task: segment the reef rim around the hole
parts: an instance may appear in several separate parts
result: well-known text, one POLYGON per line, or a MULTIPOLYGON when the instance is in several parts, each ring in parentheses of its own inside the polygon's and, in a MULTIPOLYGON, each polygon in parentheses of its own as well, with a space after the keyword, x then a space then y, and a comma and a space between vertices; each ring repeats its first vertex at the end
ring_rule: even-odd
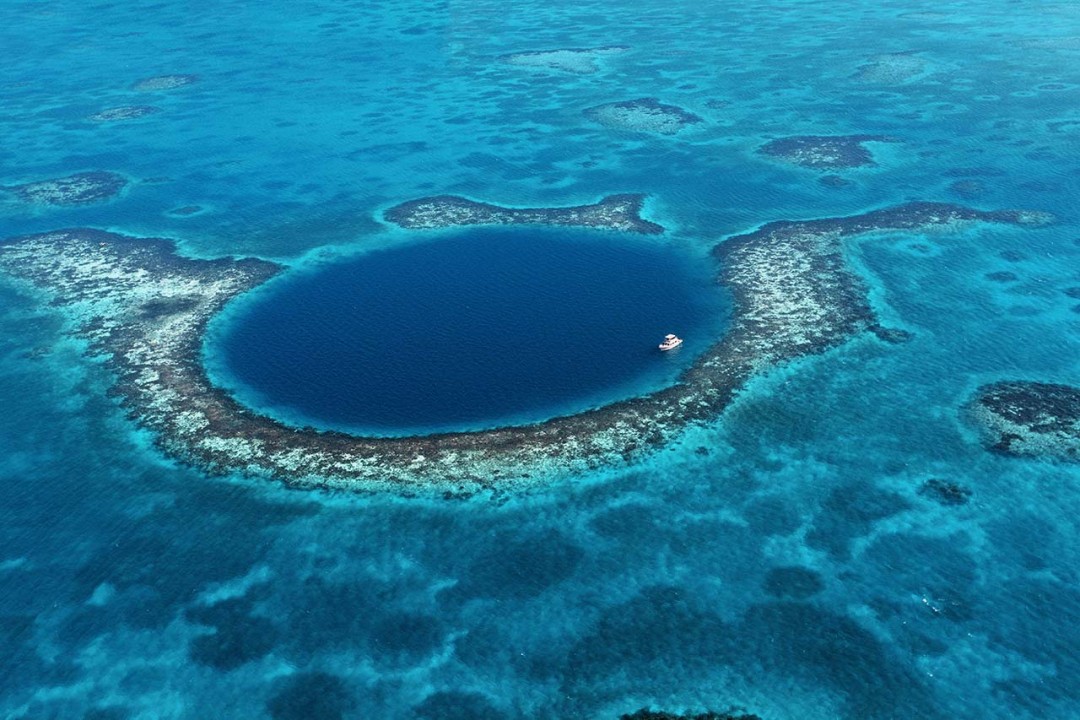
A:
MULTIPOLYGON (((728 237, 714 248, 722 282, 733 296, 730 330, 698 358, 676 384, 649 395, 528 426, 399 438, 370 438, 289 426, 246 409, 209 381, 200 354, 207 323, 231 298, 261 284, 284 269, 278 264, 252 259, 199 260, 178 256, 171 241, 128 237, 90 229, 74 229, 14 238, 0 245, 0 269, 36 287, 70 319, 70 333, 86 340, 116 375, 115 393, 133 420, 154 432, 157 444, 171 456, 209 472, 270 476, 293 486, 457 495, 534 483, 553 474, 626 462, 672 440, 690 424, 716 419, 750 378, 796 358, 827 351, 868 330, 891 342, 896 334, 880 327, 867 299, 867 287, 845 262, 843 247, 847 237, 888 230, 923 231, 932 227, 974 221, 1032 225, 1047 221, 1042 214, 1017 211, 986 212, 947 204, 912 203, 849 217, 770 223, 750 233, 728 237)), ((643 197, 623 194, 591 205, 568 208, 507 208, 446 196, 415 201, 387 211, 387 219, 404 227, 531 223, 598 227, 655 234, 663 229, 639 216, 643 197)))

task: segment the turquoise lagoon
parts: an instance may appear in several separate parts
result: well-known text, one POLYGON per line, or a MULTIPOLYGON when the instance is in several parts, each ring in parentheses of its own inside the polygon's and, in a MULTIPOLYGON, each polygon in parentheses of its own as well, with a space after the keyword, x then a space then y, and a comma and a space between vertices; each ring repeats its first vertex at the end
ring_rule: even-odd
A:
MULTIPOLYGON (((694 2, 452 2, 76 3, 7 2, 0 33, 4 186, 101 169, 131 181, 114 201, 77 207, 25 206, 6 193, 0 202, 2 237, 78 225, 175 240, 189 256, 262 256, 291 266, 283 278, 227 310, 226 325, 288 284, 384 253, 413 252, 468 231, 402 232, 381 221, 384 208, 426 195, 453 194, 521 208, 576 205, 621 192, 647 193, 647 217, 667 228, 649 251, 701 259, 722 239, 774 220, 853 214, 913 199, 1050 211, 1058 222, 1038 230, 988 225, 926 236, 890 232, 849 246, 879 314, 913 339, 894 346, 867 337, 756 379, 725 414, 634 465, 571 475, 526 493, 499 492, 453 501, 293 492, 261 480, 213 477, 173 462, 109 395, 112 377, 65 334, 65 319, 5 278, 0 290, 0 716, 14 718, 191 718, 216 717, 323 718, 615 718, 645 706, 679 713, 740 707, 766 720, 1080 717, 1079 473, 1076 465, 1003 457, 981 448, 958 410, 977 386, 1003 377, 1080 384, 1078 287, 1080 260, 1080 17, 1071 3, 953 2, 832 3, 778 0, 735 6, 694 2), (824 173, 758 155, 768 140, 791 135, 885 135, 899 142, 869 145, 876 164, 824 173), (583 109, 650 96, 703 119, 671 135, 593 124, 583 109), (599 57, 592 74, 506 64, 507 54, 613 45, 628 49, 599 57), (919 490, 936 477, 970 489, 968 503, 944 506, 919 490), (133 90, 143 77, 191 73, 198 81, 169 90, 133 90), (159 110, 131 120, 93 121, 92 114, 138 104, 159 110)), ((579 407, 615 395, 592 382, 533 412, 579 407)), ((674 377, 647 367, 626 375, 618 392, 643 392, 674 377)), ((471 419, 391 418, 385 423, 492 422, 492 412, 471 419)))

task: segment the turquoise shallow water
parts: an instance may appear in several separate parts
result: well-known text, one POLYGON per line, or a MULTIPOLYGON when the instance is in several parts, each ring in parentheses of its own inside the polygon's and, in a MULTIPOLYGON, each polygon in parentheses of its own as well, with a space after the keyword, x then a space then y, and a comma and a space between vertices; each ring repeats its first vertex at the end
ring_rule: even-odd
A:
POLYGON ((927 238, 894 233, 850 247, 881 316, 914 336, 899 346, 864 339, 756 380, 722 418, 630 469, 575 476, 525 495, 443 502, 301 494, 246 480, 208 477, 165 459, 108 395, 111 377, 63 334, 63 319, 5 282, 0 291, 0 717, 179 718, 225 717, 612 718, 646 705, 678 711, 741 706, 767 720, 845 718, 1067 718, 1080 716, 1080 590, 1077 586, 1078 467, 988 454, 958 420, 958 407, 976 386, 1003 377, 1080 384, 1078 301, 1062 291, 1079 284, 1080 18, 1070 2, 822 3, 778 0, 728 8, 684 2, 435 3, 218 3, 212 8, 140 3, 10 3, 2 25, 0 184, 13 184, 89 170, 120 172, 133 183, 114 203, 53 209, 0 199, 0 236, 81 225, 179 239, 183 252, 203 256, 255 254, 306 268, 313 258, 400 245, 403 236, 377 219, 385 206, 441 192, 519 206, 580 204, 614 192, 644 192, 671 245, 701 256, 721 238, 776 219, 848 214, 915 198, 1054 212, 1059 222, 1039 230, 987 226, 927 238), (887 134, 900 142, 870 145, 877 165, 838 172, 849 184, 821 183, 822 173, 769 161, 754 152, 764 141, 792 134, 887 134), (670 137, 599 126, 580 114, 586 107, 649 96, 693 112, 704 120, 670 137), (499 63, 507 52, 625 44, 588 76, 499 63), (968 504, 944 507, 917 492, 933 476, 971 488, 968 504), (196 73, 199 82, 166 92, 134 92, 137 79, 167 73, 196 73), (137 120, 97 123, 84 118, 107 108, 139 104, 160 110, 137 120))

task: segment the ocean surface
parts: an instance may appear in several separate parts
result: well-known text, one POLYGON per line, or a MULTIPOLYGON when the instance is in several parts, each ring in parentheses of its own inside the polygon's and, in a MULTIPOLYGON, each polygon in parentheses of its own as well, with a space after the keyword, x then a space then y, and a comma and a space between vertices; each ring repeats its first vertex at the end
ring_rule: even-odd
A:
MULTIPOLYGON (((362 337, 387 331, 374 321, 428 323, 436 315, 401 304, 376 317, 353 314, 339 302, 364 288, 334 279, 354 272, 380 293, 432 292, 438 254, 460 243, 462 271, 495 267, 479 252, 504 230, 403 231, 380 220, 383 209, 411 199, 447 193, 520 208, 583 204, 613 193, 647 193, 646 216, 668 229, 662 237, 538 231, 527 267, 549 266, 554 285, 523 277, 513 302, 486 308, 490 335, 530 308, 565 340, 590 288, 598 305, 633 298, 610 314, 650 350, 665 331, 688 335, 687 352, 675 360, 604 347, 573 381, 546 365, 533 384, 465 411, 449 394, 430 407, 414 396, 399 417, 321 391, 371 379, 341 364, 289 368, 315 392, 291 399, 252 379, 232 389, 250 405, 316 424, 395 428, 481 426, 568 412, 670 383, 706 332, 723 332, 725 299, 699 285, 713 245, 773 220, 848 215, 914 199, 1053 212, 1057 222, 1040 230, 983 225, 927 236, 895 232, 851 243, 849 260, 869 284, 874 310, 913 339, 894 346, 867 337, 757 377, 721 417, 630 466, 571 475, 536 489, 447 500, 291 491, 265 480, 209 476, 164 456, 110 394, 113 376, 66 333, 65 317, 0 275, 0 718, 235 718, 614 719, 643 707, 676 713, 743 708, 765 720, 1080 718, 1080 465, 988 453, 959 412, 976 387, 1002 378, 1080 384, 1080 301, 1064 291, 1080 285, 1080 16, 1075 2, 946 1, 705 3, 698 0, 592 0, 147 3, 13 2, 0 5, 0 186, 99 170, 123 174, 131 183, 114 201, 66 207, 27 204, 0 192, 0 238, 77 225, 177 241, 180 252, 194 257, 259 256, 290 266, 290 272, 228 308, 206 343, 207 366, 225 386, 261 369, 245 336, 294 349, 307 311, 362 337), (868 144, 875 164, 824 172, 764 157, 757 148, 780 136, 885 135, 896 142, 868 144), (672 135, 600 125, 582 110, 645 96, 702 118, 672 135), (627 50, 599 57, 590 74, 506 63, 508 53, 615 45, 627 50), (933 477, 970 489, 968 502, 948 506, 919 491, 933 477), (263 333, 277 293, 297 298, 278 336, 263 333), (180 88, 137 91, 137 81, 171 73, 198 77, 180 88), (101 121, 90 116, 127 105, 156 109, 136 119, 101 121), (585 293, 570 307, 525 297, 527 291, 585 293), (589 255, 611 262, 574 287, 589 255), (629 277, 641 280, 626 297, 614 286, 629 277), (388 276, 403 261, 417 274, 388 276)), ((490 364, 434 363, 381 346, 364 350, 382 373, 424 373, 424 383, 481 382, 490 364)), ((448 337, 469 336, 468 316, 452 306, 437 308, 448 337)))

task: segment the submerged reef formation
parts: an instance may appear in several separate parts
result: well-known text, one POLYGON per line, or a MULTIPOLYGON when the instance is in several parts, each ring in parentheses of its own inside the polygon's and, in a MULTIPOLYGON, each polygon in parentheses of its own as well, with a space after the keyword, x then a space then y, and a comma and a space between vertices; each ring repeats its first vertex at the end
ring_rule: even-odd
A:
POLYGON ((658 234, 664 232, 661 226, 641 218, 640 213, 645 197, 638 194, 611 195, 594 204, 559 208, 511 208, 479 202, 456 196, 436 196, 402 203, 385 211, 384 216, 386 220, 407 229, 428 229, 467 225, 502 225, 535 224, 602 228, 648 234, 658 234))
POLYGON ((503 56, 502 60, 508 64, 525 67, 555 70, 576 74, 592 74, 599 70, 598 59, 603 57, 622 53, 630 48, 623 46, 606 46, 595 48, 576 48, 523 52, 503 56))
POLYGON ((127 184, 127 180, 122 176, 114 173, 102 171, 92 171, 59 178, 48 179, 4 188, 14 194, 22 201, 33 204, 62 206, 88 204, 107 200, 119 194, 127 184))
POLYGON ((899 142, 894 138, 878 135, 850 135, 848 136, 796 136, 781 138, 768 142, 758 150, 761 154, 806 168, 824 170, 875 165, 871 152, 862 144, 868 142, 899 142))
POLYGON ((926 68, 926 61, 915 51, 889 53, 875 55, 869 58, 866 64, 860 67, 853 76, 856 81, 871 84, 897 84, 909 81, 924 73, 926 68))
POLYGON ((168 75, 155 76, 142 79, 134 83, 132 87, 133 90, 145 92, 156 91, 169 90, 189 85, 198 81, 198 76, 189 74, 170 74, 168 75))
POLYGON ((966 504, 972 495, 972 491, 963 485, 940 478, 931 478, 922 484, 918 490, 918 494, 933 500, 942 505, 955 506, 966 504))
MULTIPOLYGON (((752 232, 726 239, 715 248, 720 283, 730 289, 734 301, 730 330, 696 360, 676 384, 652 394, 533 425, 413 437, 361 437, 289 426, 245 408, 207 378, 200 351, 208 320, 230 300, 284 270, 282 266, 255 259, 192 259, 179 256, 170 241, 134 238, 84 228, 14 238, 0 245, 0 269, 34 288, 69 319, 71 333, 87 341, 90 352, 103 357, 116 376, 115 391, 129 415, 152 432, 165 453, 212 473, 238 473, 273 477, 296 486, 369 490, 390 489, 406 494, 435 491, 456 495, 631 459, 676 437, 688 424, 717 418, 751 377, 797 358, 826 351, 878 326, 863 282, 845 262, 845 239, 881 231, 919 231, 973 221, 1035 225, 1045 217, 1016 211, 984 212, 946 204, 914 203, 849 217, 770 223, 752 232)), ((450 222, 503 222, 516 212, 541 213, 544 222, 600 224, 594 209, 583 214, 581 208, 517 211, 472 202, 461 217, 451 212, 450 222)), ((402 205, 391 217, 427 220, 407 227, 439 227, 448 223, 438 208, 459 208, 460 198, 448 204, 437 199, 402 205)), ((628 222, 625 210, 610 216, 613 228, 632 229, 647 221, 628 222)))
POLYGON ((703 122, 702 118, 679 107, 661 103, 656 98, 641 98, 633 100, 603 104, 585 109, 583 113, 587 118, 604 126, 615 129, 673 135, 690 125, 703 122))
POLYGON ((1020 277, 1015 273, 1008 271, 995 271, 986 274, 984 277, 988 280, 998 283, 1010 283, 1019 281, 1020 277))
POLYGON ((818 181, 820 185, 836 189, 850 186, 852 182, 838 175, 831 174, 820 177, 818 181))
POLYGON ((968 417, 980 431, 987 446, 992 450, 1010 455, 1041 457, 1076 462, 1080 462, 1080 388, 1068 385, 1023 381, 1000 381, 980 387, 966 408, 968 417))
POLYGON ((160 112, 159 108, 153 106, 139 105, 132 106, 124 106, 109 108, 92 115, 88 116, 88 119, 95 122, 109 122, 136 119, 160 112))
POLYGON ((621 715, 620 720, 762 720, 756 715, 751 714, 739 709, 734 709, 722 712, 707 711, 702 713, 689 712, 682 714, 676 714, 664 711, 655 711, 643 708, 633 713, 621 715))

